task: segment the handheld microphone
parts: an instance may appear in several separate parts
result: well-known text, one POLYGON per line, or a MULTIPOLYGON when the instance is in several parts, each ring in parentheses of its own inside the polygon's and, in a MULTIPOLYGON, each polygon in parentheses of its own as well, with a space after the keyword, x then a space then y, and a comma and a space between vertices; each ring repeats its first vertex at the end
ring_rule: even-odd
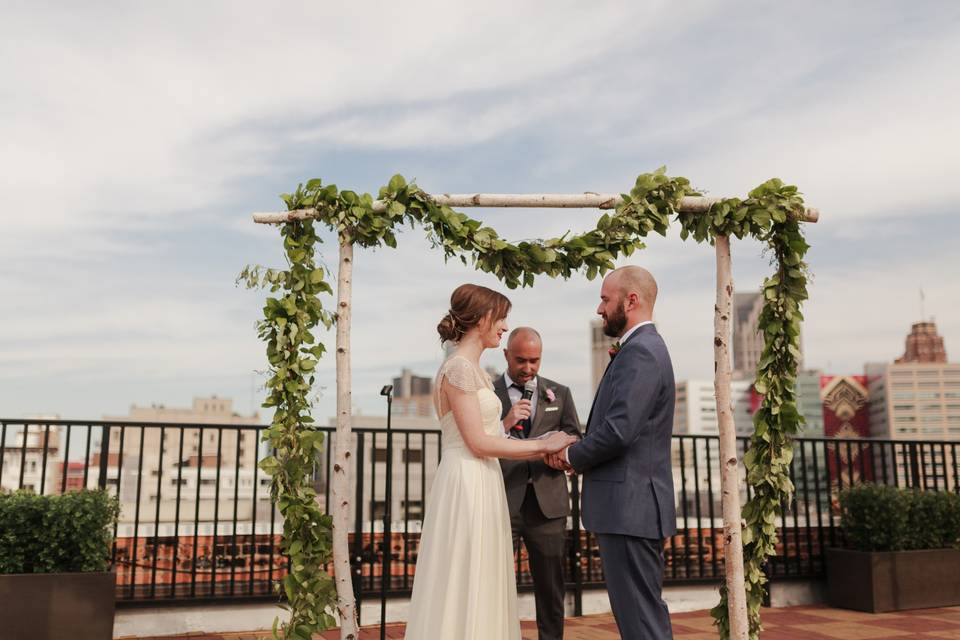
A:
MULTIPOLYGON (((529 400, 533 397, 536 386, 535 379, 530 379, 525 383, 521 398, 521 400, 529 400)), ((532 423, 529 417, 519 422, 522 426, 525 438, 528 434, 529 435, 532 423)))

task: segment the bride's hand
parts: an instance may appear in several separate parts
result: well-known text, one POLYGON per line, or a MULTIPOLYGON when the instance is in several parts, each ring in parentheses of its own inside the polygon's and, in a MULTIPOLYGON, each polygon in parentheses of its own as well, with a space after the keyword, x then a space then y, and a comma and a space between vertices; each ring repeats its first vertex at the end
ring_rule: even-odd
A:
POLYGON ((557 453, 565 449, 579 439, 575 436, 562 432, 555 432, 542 440, 543 444, 543 449, 542 453, 547 454, 557 453))

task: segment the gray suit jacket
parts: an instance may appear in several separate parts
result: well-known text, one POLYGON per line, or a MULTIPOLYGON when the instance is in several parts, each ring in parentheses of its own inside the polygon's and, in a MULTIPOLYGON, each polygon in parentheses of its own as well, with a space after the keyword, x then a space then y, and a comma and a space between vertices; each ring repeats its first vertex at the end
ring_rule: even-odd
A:
POLYGON ((568 448, 569 461, 574 469, 583 475, 582 504, 581 509, 584 528, 595 533, 615 534, 657 539, 671 536, 677 531, 671 461, 671 447, 675 394, 674 376, 671 361, 665 344, 653 324, 642 326, 630 335, 606 370, 595 396, 584 439, 568 448))
MULTIPOLYGON (((527 461, 500 459, 510 513, 512 518, 519 514, 528 481, 532 477, 535 493, 541 510, 546 518, 566 517, 570 511, 568 484, 565 474, 549 467, 539 460, 527 461)), ((553 430, 560 430, 577 436, 581 436, 579 419, 569 389, 550 380, 538 376, 538 398, 536 411, 531 426, 530 436, 534 437, 553 430), (553 402, 548 401, 546 389, 551 389, 555 397, 553 402)), ((507 392, 504 376, 500 375, 494 382, 494 389, 501 401, 503 409, 501 421, 512 405, 507 392)))

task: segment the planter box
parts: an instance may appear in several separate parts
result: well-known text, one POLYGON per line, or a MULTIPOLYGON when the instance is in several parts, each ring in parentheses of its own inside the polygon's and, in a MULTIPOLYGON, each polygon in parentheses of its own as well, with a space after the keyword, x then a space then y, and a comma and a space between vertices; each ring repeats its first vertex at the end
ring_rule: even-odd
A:
POLYGON ((960 550, 949 549, 885 552, 864 552, 832 548, 826 550, 827 596, 829 605, 873 613, 910 609, 960 606, 960 550))
POLYGON ((35 574, 0 574, 0 626, 4 640, 111 640, 114 620, 116 576, 114 572, 35 574))

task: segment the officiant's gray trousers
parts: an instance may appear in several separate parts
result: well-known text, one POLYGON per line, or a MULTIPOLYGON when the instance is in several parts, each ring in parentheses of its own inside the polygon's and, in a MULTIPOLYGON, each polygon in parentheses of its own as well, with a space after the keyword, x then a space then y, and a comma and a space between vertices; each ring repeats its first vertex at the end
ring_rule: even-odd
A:
POLYGON ((530 569, 534 583, 537 624, 539 640, 562 640, 564 624, 564 592, 563 563, 565 547, 565 528, 566 518, 546 518, 541 511, 533 485, 528 483, 524 499, 518 514, 511 518, 515 551, 519 546, 519 538, 523 539, 528 555, 530 569))

